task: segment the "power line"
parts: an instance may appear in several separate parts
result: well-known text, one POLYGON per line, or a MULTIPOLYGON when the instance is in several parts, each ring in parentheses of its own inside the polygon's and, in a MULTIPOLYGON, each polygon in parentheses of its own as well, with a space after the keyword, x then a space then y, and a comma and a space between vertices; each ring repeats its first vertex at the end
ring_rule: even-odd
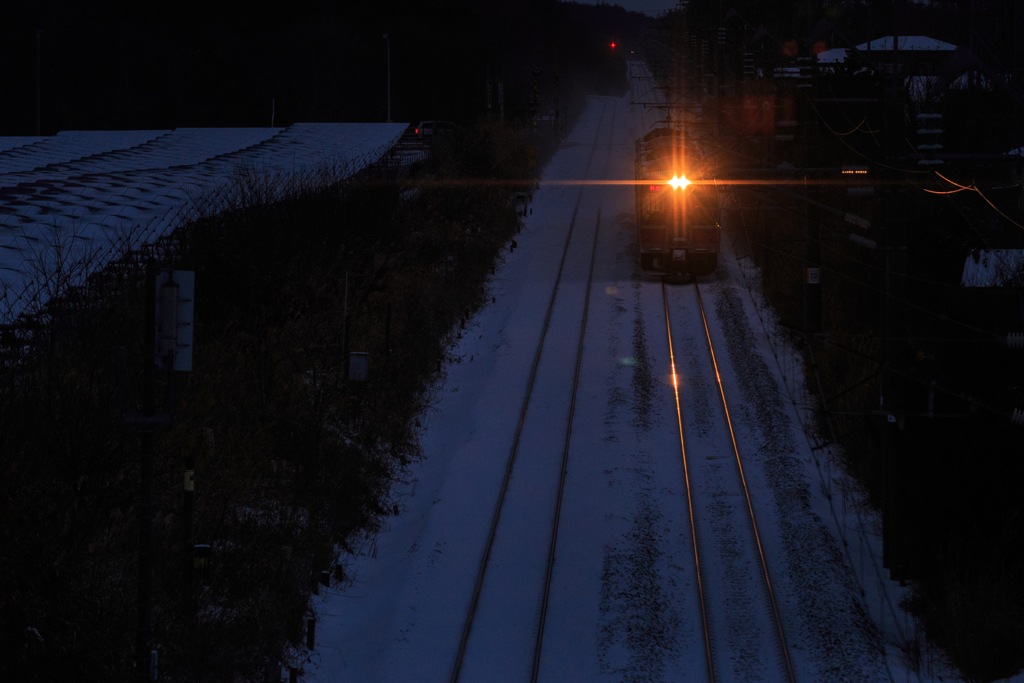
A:
MULTIPOLYGON (((1001 215, 1018 228, 1024 229, 1024 225, 1019 224, 1004 213, 1004 212, 992 203, 976 185, 964 186, 957 183, 947 178, 937 171, 934 173, 944 180, 959 188, 959 189, 953 192, 966 191, 973 191, 979 194, 986 203, 987 203, 1001 215)), ((927 193, 932 191, 925 190, 927 193)))
MULTIPOLYGON (((898 302, 937 317, 946 322, 952 323, 979 333, 998 339, 1001 335, 978 327, 924 307, 901 298, 892 295, 872 285, 867 284, 854 277, 837 270, 821 267, 826 272, 836 274, 879 294, 886 296, 889 300, 898 302)), ((748 238, 751 244, 755 244, 771 251, 782 254, 792 259, 802 261, 802 258, 748 238)))
POLYGON ((836 136, 836 138, 852 151, 859 156, 878 166, 892 170, 913 174, 928 174, 932 171, 920 171, 892 166, 885 164, 862 153, 846 142, 839 133, 832 128, 828 123, 825 118, 814 104, 812 99, 809 95, 805 95, 808 102, 826 128, 836 136))
MULTIPOLYGON (((759 195, 763 201, 770 203, 799 217, 805 219, 818 226, 850 236, 859 236, 859 234, 851 231, 844 231, 835 225, 812 218, 807 214, 799 211, 794 208, 768 198, 767 193, 754 193, 759 195)), ((810 241, 817 243, 830 253, 862 266, 878 271, 885 270, 880 266, 857 259, 850 255, 828 247, 824 240, 817 240, 806 237, 802 237, 795 241, 803 242, 810 241)), ((943 282, 908 274, 904 277, 923 283, 959 291, 959 287, 943 282)), ((794 193, 787 193, 802 200, 803 197, 794 193)), ((837 214, 838 210, 831 209, 837 214)))

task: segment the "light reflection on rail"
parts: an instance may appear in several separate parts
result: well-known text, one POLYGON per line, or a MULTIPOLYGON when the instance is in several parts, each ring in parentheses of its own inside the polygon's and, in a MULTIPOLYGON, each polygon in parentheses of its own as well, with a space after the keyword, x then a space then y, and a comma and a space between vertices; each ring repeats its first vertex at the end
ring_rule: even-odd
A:
POLYGON ((676 368, 668 306, 668 297, 665 283, 662 281, 662 289, 666 328, 668 340, 673 387, 674 393, 686 491, 686 495, 693 547, 698 591, 701 609, 702 626, 709 677, 711 683, 715 682, 714 664, 711 648, 704 589, 703 587, 691 490, 686 453, 679 389, 678 374, 676 368))
MULTIPOLYGON (((719 368, 698 284, 694 283, 698 304, 713 367, 716 384, 728 427, 733 451, 740 477, 760 560, 761 573, 770 603, 780 649, 789 683, 795 683, 795 676, 786 641, 762 542, 760 536, 726 398, 719 368)), ((701 608, 702 625, 709 676, 709 680, 713 683, 716 679, 710 639, 706 601, 702 578, 697 535, 684 435, 683 418, 679 393, 679 377, 676 369, 669 313, 667 288, 663 281, 662 288, 666 328, 668 339, 673 388, 675 400, 688 507, 693 545, 698 590, 701 608)))

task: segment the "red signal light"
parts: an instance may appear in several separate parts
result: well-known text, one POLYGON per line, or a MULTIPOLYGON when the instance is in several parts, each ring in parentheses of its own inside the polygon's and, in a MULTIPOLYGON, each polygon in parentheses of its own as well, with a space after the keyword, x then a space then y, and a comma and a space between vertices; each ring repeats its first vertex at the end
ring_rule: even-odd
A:
POLYGON ((419 133, 419 129, 417 127, 415 130, 416 135, 417 134, 419 133))
POLYGON ((610 46, 613 50, 616 46, 616 43, 614 42, 612 42, 610 46))

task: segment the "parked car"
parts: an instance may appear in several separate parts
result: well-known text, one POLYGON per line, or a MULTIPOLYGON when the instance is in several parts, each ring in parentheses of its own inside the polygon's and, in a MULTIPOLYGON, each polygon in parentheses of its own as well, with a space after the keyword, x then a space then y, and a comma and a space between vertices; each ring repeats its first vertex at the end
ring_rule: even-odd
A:
POLYGON ((452 135, 458 127, 452 121, 421 121, 414 130, 414 134, 418 136, 422 141, 427 142, 435 135, 452 135))

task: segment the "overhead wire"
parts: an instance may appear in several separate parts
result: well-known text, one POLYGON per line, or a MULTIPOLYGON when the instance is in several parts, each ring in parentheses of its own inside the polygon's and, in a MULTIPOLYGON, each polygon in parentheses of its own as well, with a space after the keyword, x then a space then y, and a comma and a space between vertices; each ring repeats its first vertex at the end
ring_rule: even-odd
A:
POLYGON ((974 184, 968 186, 962 185, 944 176, 936 170, 934 174, 960 189, 942 193, 935 192, 938 194, 949 194, 961 191, 974 191, 991 207, 995 210, 1008 221, 1018 228, 1024 229, 1024 226, 1012 219, 987 198, 983 192, 974 184))
POLYGON ((928 188, 918 187, 922 190, 927 193, 939 195, 947 195, 956 194, 963 191, 969 190, 971 188, 961 188, 956 190, 946 191, 937 191, 926 189, 928 188))
MULTIPOLYGON (((945 320, 993 337, 999 336, 994 333, 955 319, 943 314, 936 312, 903 299, 898 298, 871 285, 861 282, 855 278, 844 274, 839 271, 830 271, 848 278, 867 288, 884 294, 891 299, 910 306, 945 320)), ((857 150, 842 139, 842 135, 836 131, 830 126, 809 96, 806 96, 808 102, 824 125, 847 147, 863 158, 877 165, 894 170, 915 174, 927 174, 934 171, 919 171, 899 168, 887 165, 870 158, 857 150)), ((1024 228, 1024 227, 1012 220, 990 202, 979 189, 973 186, 969 187, 960 185, 944 177, 936 171, 934 172, 948 182, 956 185, 959 189, 951 192, 955 193, 966 190, 975 190, 979 195, 1002 215, 1019 227, 1024 228)), ((769 199, 762 196, 765 200, 793 213, 808 219, 806 214, 769 199)), ((840 254, 834 250, 828 250, 850 260, 870 267, 877 270, 879 267, 866 264, 844 254, 840 254)), ((940 284, 945 285, 945 283, 936 283, 923 278, 907 275, 909 278, 933 284, 940 284)), ((774 249, 766 245, 761 245, 779 253, 787 253, 780 250, 774 249)), ((826 227, 830 227, 819 221, 813 221, 820 226, 826 227)), ((786 255, 796 258, 795 256, 788 254, 786 255)), ((819 240, 817 244, 822 244, 819 240)))
MULTIPOLYGON (((820 336, 814 336, 815 341, 834 347, 848 353, 864 359, 880 367, 886 368, 891 372, 905 378, 927 386, 935 386, 936 389, 942 392, 955 397, 971 401, 980 407, 998 415, 1004 416, 1012 411, 1006 410, 1001 410, 986 403, 983 403, 973 396, 965 396, 963 392, 959 392, 936 385, 932 385, 928 382, 913 375, 893 368, 888 363, 862 352, 831 341, 827 334, 820 336)), ((987 334, 991 334, 994 338, 998 336, 965 323, 962 323, 946 316, 942 316, 944 320, 964 325, 970 327, 975 330, 987 334)), ((748 232, 746 236, 749 244, 755 244, 761 247, 777 251, 766 245, 751 239, 748 232)), ((891 298, 898 301, 902 300, 887 294, 891 298)), ((922 308, 904 301, 902 303, 907 303, 916 308, 922 308)), ((880 291, 868 285, 863 286, 880 291)), ((860 284, 864 285, 853 278, 849 278, 860 284)), ((794 332, 799 330, 795 328, 791 328, 794 332)), ((837 271, 827 271, 842 274, 837 271)))
MULTIPOLYGON (((835 225, 811 218, 807 214, 792 207, 773 200, 765 193, 757 193, 761 199, 810 222, 815 225, 847 235, 859 234, 853 231, 845 231, 835 225)), ((809 241, 819 244, 822 248, 839 257, 873 270, 884 270, 881 266, 864 261, 827 246, 825 240, 802 237, 795 241, 805 242, 809 241)), ((905 277, 925 284, 952 289, 960 289, 955 285, 918 276, 906 274, 905 277)))
MULTIPOLYGON (((880 144, 874 134, 881 131, 873 131, 869 129, 867 132, 870 133, 872 139, 876 146, 876 147, 880 147, 880 144)), ((852 121, 847 115, 845 110, 841 108, 840 111, 847 122, 852 125, 852 121)), ((834 99, 836 95, 830 83, 828 87, 829 87, 829 91, 834 99)))
POLYGON ((814 337, 816 341, 859 357, 902 378, 906 380, 910 380, 920 385, 931 387, 940 392, 969 402, 994 414, 1005 417, 1012 413, 1012 409, 1000 409, 981 401, 975 396, 969 395, 917 377, 910 373, 893 368, 890 364, 879 359, 874 358, 862 352, 851 349, 841 344, 837 344, 829 339, 814 337))
MULTIPOLYGON (((861 129, 864 124, 867 123, 867 119, 865 118, 852 129, 846 133, 836 133, 837 136, 843 137, 847 136, 861 129)), ((880 131, 871 131, 869 126, 869 129, 864 132, 873 133, 880 131)))
MULTIPOLYGON (((720 155, 736 152, 739 145, 745 142, 752 144, 758 144, 746 135, 747 131, 757 123, 763 123, 763 116, 767 110, 763 106, 759 110, 759 117, 753 119, 740 131, 730 125, 723 123, 719 123, 720 127, 727 130, 740 139, 730 148, 718 150, 701 161, 705 165, 720 155)), ((674 101, 670 102, 666 99, 665 106, 671 107, 680 106, 681 101, 687 99, 693 99, 684 93, 678 96, 674 101)), ((780 158, 772 153, 771 157, 776 161, 780 158)), ((687 109, 686 104, 681 104, 683 110, 687 109)), ((762 104, 767 103, 767 99, 761 99, 762 104)), ((693 90, 697 86, 693 86, 686 91, 693 90)))
MULTIPOLYGON (((938 317, 943 320, 953 323, 991 337, 999 337, 996 333, 986 330, 956 319, 901 298, 893 296, 872 285, 860 281, 853 277, 832 269, 824 269, 828 272, 837 273, 871 290, 884 294, 891 299, 938 317)), ((850 145, 841 138, 854 132, 867 122, 866 118, 859 123, 848 133, 839 133, 830 126, 820 111, 814 104, 810 97, 806 96, 808 102, 824 125, 847 147, 863 158, 877 165, 894 170, 914 174, 928 174, 934 171, 920 171, 895 167, 882 163, 863 154, 850 145)), ((967 190, 976 191, 987 202, 1002 215, 1019 227, 1024 227, 1012 220, 990 202, 976 186, 962 186, 936 172, 935 173, 952 184, 956 185, 959 189, 948 192, 951 194, 967 190)), ((879 266, 866 263, 828 247, 821 240, 813 240, 831 253, 874 270, 880 270, 879 266)), ((763 199, 801 217, 810 220, 807 214, 767 198, 762 194, 763 199)), ((952 287, 948 284, 907 274, 907 278, 928 284, 952 287)), ((743 133, 755 122, 751 121, 741 133, 730 126, 724 125, 728 130, 742 139, 751 142, 743 133)), ((812 221, 820 226, 835 230, 835 226, 828 225, 820 221, 812 221)), ((785 254, 786 252, 772 248, 767 245, 760 245, 777 252, 785 254)), ((725 153, 729 150, 722 150, 710 156, 709 160, 719 154, 725 153)), ((944 192, 929 191, 925 188, 920 189, 937 194, 948 194, 944 192)), ((873 131, 869 128, 865 131, 872 134, 879 131, 873 131)), ((796 258, 795 256, 788 254, 786 255, 796 258)))
MULTIPOLYGON (((989 240, 973 223, 964 212, 960 205, 955 200, 950 203, 956 209, 963 219, 965 223, 975 234, 978 238, 986 247, 990 248, 990 244, 989 240)), ((946 192, 938 191, 931 191, 909 180, 907 182, 921 190, 926 192, 930 192, 934 194, 954 194, 964 191, 960 189, 946 192)))
MULTIPOLYGON (((875 286, 862 281, 841 271, 819 266, 824 272, 835 274, 862 286, 867 289, 884 295, 892 300, 937 317, 946 322, 952 323, 990 337, 997 340, 1000 335, 994 332, 981 328, 951 317, 944 313, 940 313, 907 300, 893 295, 875 286)), ((802 261, 802 258, 758 241, 750 240, 752 244, 756 244, 766 249, 786 256, 793 259, 802 261)))
POLYGON ((920 171, 892 166, 883 163, 864 154, 847 143, 838 132, 833 129, 828 123, 825 118, 814 104, 809 95, 805 95, 808 102, 826 128, 831 132, 849 149, 859 156, 872 163, 881 167, 906 173, 917 174, 927 174, 931 171, 920 171))
MULTIPOLYGON (((880 146, 877 139, 874 138, 874 133, 879 131, 872 131, 869 125, 865 131, 864 125, 868 119, 863 119, 855 127, 846 114, 845 110, 840 109, 845 117, 852 127, 848 132, 841 132, 834 129, 825 118, 822 113, 808 96, 808 102, 819 118, 825 126, 836 138, 840 142, 859 157, 864 159, 877 166, 905 173, 909 182, 914 175, 927 175, 933 171, 930 169, 925 171, 903 168, 898 168, 879 161, 868 156, 848 143, 845 138, 857 132, 866 132, 871 134, 875 142, 876 146, 880 146)), ((929 309, 891 295, 888 291, 882 291, 882 289, 861 282, 856 278, 848 276, 838 271, 831 271, 834 273, 838 272, 841 277, 845 277, 867 288, 883 294, 891 301, 899 301, 906 305, 933 315, 939 315, 941 319, 982 333, 988 336, 996 336, 992 333, 974 326, 938 313, 929 309)), ((946 191, 929 190, 914 183, 913 184, 926 192, 933 194, 957 194, 964 191, 973 191, 978 193, 982 198, 987 203, 1002 216, 1019 228, 1024 229, 1024 227, 1009 217, 990 200, 985 195, 976 185, 966 186, 961 186, 946 178, 942 178, 953 184, 957 185, 957 189, 946 191)), ((965 397, 963 393, 954 391, 933 385, 934 389, 972 402, 973 404, 1000 415, 1007 415, 1007 410, 1000 410, 979 401, 973 397, 965 397)), ((911 375, 889 367, 887 363, 884 364, 873 358, 867 358, 879 368, 887 368, 895 374, 921 383, 925 384, 927 383, 911 375)), ((806 218, 810 211, 806 211, 802 212, 778 202, 765 198, 770 203, 775 204, 794 214, 801 215, 806 218)), ((851 261, 865 265, 877 270, 881 267, 868 264, 834 250, 829 249, 830 252, 848 259, 851 261)), ((758 243, 761 247, 783 254, 792 258, 800 258, 781 250, 773 249, 767 245, 758 243)), ((822 403, 827 416, 829 410, 828 404, 821 389, 819 379, 819 390, 821 394, 822 403)), ((828 340, 820 340, 824 343, 844 351, 850 351, 837 344, 833 344, 828 340)), ((829 427, 832 431, 833 441, 837 441, 835 430, 831 423, 831 418, 829 418, 829 427)), ((963 212, 955 200, 954 203, 958 210, 963 216, 963 212)), ((926 282, 929 282, 923 278, 914 278, 908 275, 908 277, 926 282)), ((813 221, 820 225, 826 225, 821 221, 813 221)), ((977 234, 977 230, 972 223, 971 227, 977 234)), ((823 244, 820 240, 810 240, 817 243, 823 244)), ((750 240, 749 232, 746 239, 750 240)), ((856 234, 850 230, 849 234, 856 234)), ((828 249, 823 245, 822 249, 828 249)), ((872 560, 875 556, 872 552, 872 560)), ((775 360, 778 362, 778 355, 775 360)), ((760 206, 758 210, 760 213, 760 206)), ((881 583, 881 576, 879 580, 881 583)), ((942 176, 936 172, 936 174, 942 176)))
MULTIPOLYGON (((864 588, 866 576, 862 563, 860 576, 857 576, 850 547, 846 540, 846 533, 835 508, 831 491, 831 464, 829 459, 825 459, 825 470, 823 474, 818 457, 814 455, 814 461, 819 477, 819 481, 829 492, 827 496, 829 507, 839 535, 843 542, 844 552, 851 570, 860 587, 861 598, 866 608, 866 593, 864 588)), ((810 442, 810 432, 808 423, 803 420, 792 388, 787 380, 779 354, 772 340, 772 336, 755 298, 744 267, 740 265, 740 271, 767 340, 771 348, 784 385, 801 427, 810 442)), ((885 586, 877 556, 869 543, 868 549, 878 586, 885 586)), ((883 602, 887 604, 897 630, 905 640, 905 637, 897 619, 893 603, 886 591, 882 590, 883 602)), ((864 521, 859 507, 854 507, 862 543, 866 535, 864 521)), ((886 668, 890 681, 895 680, 886 662, 886 668)), ((844 515, 846 512, 846 493, 844 487, 843 494, 844 515)), ((750 243, 749 232, 744 225, 744 232, 748 242, 748 248, 750 243)), ((833 429, 833 443, 839 443, 837 438, 833 429)), ((849 474, 842 470, 849 478, 849 474)))

